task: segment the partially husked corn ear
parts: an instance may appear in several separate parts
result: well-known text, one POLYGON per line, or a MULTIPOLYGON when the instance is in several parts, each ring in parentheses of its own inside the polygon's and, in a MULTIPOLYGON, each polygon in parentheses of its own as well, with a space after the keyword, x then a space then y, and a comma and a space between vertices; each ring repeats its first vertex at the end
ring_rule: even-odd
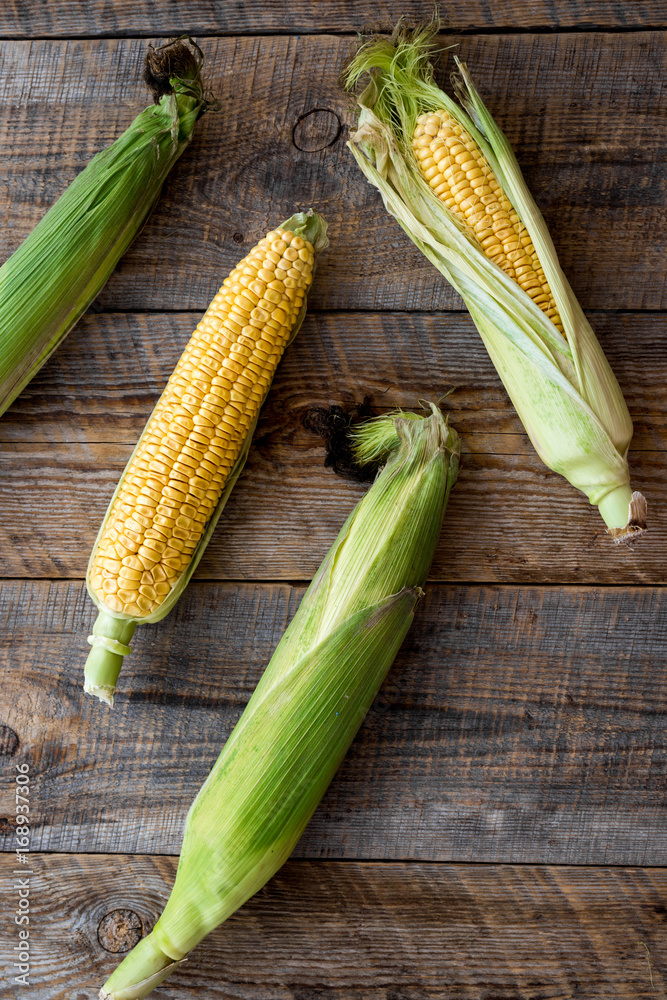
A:
POLYGON ((362 459, 385 458, 385 467, 347 520, 313 580, 242 715, 188 813, 175 883, 164 910, 154 927, 123 960, 101 989, 100 1000, 142 1000, 171 974, 201 940, 263 886, 289 857, 355 736, 407 632, 438 541, 448 496, 457 474, 460 441, 435 405, 428 416, 390 413, 358 429, 356 450, 362 459))
POLYGON ((552 295, 530 235, 499 184, 487 160, 478 145, 463 126, 446 109, 419 115, 412 145, 424 177, 439 198, 472 232, 487 256, 512 277, 563 333, 563 327, 552 295))
MULTIPOLYGON (((324 245, 326 225, 319 216, 299 214, 261 240, 230 274, 194 332, 162 394, 121 479, 96 543, 88 571, 89 591, 103 613, 137 621, 155 621, 191 566, 195 555, 201 556, 203 535, 218 509, 224 488, 236 475, 279 361, 303 317, 305 299, 313 277, 315 251, 324 245)), ((104 632, 92 635, 93 660, 107 659, 97 646, 117 656, 126 640, 115 634, 107 637, 114 649, 103 643, 104 632)), ((92 676, 93 662, 87 672, 87 688, 110 688, 109 677, 92 676)))
POLYGON ((345 85, 352 90, 367 73, 371 80, 358 95, 359 123, 348 146, 367 179, 378 188, 386 207, 413 242, 462 297, 534 447, 545 464, 583 492, 598 509, 615 541, 634 536, 646 527, 646 500, 631 488, 627 456, 633 428, 621 389, 562 269, 543 218, 525 182, 510 144, 481 100, 465 64, 454 57, 457 69, 453 77, 458 104, 436 85, 431 60, 438 21, 410 32, 399 25, 391 38, 378 37, 362 44, 345 72, 345 85))

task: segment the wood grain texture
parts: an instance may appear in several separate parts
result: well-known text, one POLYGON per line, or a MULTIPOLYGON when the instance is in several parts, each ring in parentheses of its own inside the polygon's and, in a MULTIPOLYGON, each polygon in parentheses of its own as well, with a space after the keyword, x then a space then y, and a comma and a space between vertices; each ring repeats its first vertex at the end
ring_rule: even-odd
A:
MULTIPOLYGON (((410 22, 430 20, 434 5, 426 0, 320 0, 315 4, 302 0, 264 0, 252 3, 229 3, 224 0, 190 0, 185 12, 168 3, 157 3, 152 0, 117 0, 112 4, 96 0, 61 0, 56 8, 46 4, 27 4, 19 0, 5 0, 0 11, 0 37, 51 37, 74 36, 178 34, 185 31, 202 34, 225 34, 355 32, 366 26, 392 26, 402 15, 410 22)), ((478 0, 459 0, 439 6, 445 24, 456 30, 493 29, 617 28, 660 27, 667 25, 667 14, 662 0, 643 0, 639 3, 628 3, 623 0, 494 0, 493 4, 478 0)))
MULTIPOLYGON (((349 101, 338 90, 337 77, 356 44, 350 37, 304 36, 204 39, 210 83, 222 102, 221 113, 207 115, 198 126, 194 141, 168 179, 159 206, 97 300, 104 309, 203 309, 244 249, 298 208, 316 207, 330 222, 331 249, 322 259, 311 302, 316 309, 409 309, 460 308, 460 301, 385 213, 377 194, 364 179, 344 144, 354 118, 349 101), (322 148, 299 148, 301 121, 316 108, 340 120, 341 128, 322 138, 322 148)), ((484 98, 511 140, 551 230, 565 270, 585 308, 654 310, 667 307, 662 235, 667 225, 664 192, 667 174, 661 143, 667 36, 661 32, 601 34, 442 36, 442 45, 452 45, 440 79, 447 80, 454 51, 468 62, 484 98)), ((0 260, 15 249, 89 158, 119 134, 147 100, 140 80, 145 41, 115 40, 0 42, 0 260)))
MULTIPOLYGON (((592 320, 628 400, 637 431, 631 453, 633 484, 649 498, 651 532, 632 547, 613 546, 597 512, 582 495, 540 464, 467 314, 434 315, 337 313, 308 315, 304 328, 282 362, 261 420, 249 461, 199 569, 200 578, 309 580, 364 487, 336 476, 324 465, 325 447, 317 426, 318 413, 334 405, 347 409, 368 398, 373 408, 416 407, 419 399, 437 399, 454 387, 444 404, 464 441, 462 470, 451 500, 432 573, 434 579, 481 581, 663 583, 667 551, 667 480, 664 457, 667 450, 667 319, 663 316, 594 314, 592 320)), ((0 575, 7 577, 83 577, 88 557, 111 494, 145 422, 198 317, 193 314, 87 315, 0 422, 0 575)))
POLYGON ((451 49, 438 77, 447 80, 454 51, 469 63, 487 103, 513 144, 574 287, 591 318, 628 400, 635 425, 631 462, 634 484, 650 497, 651 533, 632 548, 613 547, 588 502, 538 462, 462 305, 389 218, 344 146, 354 114, 336 84, 359 27, 427 19, 433 8, 423 0, 193 1, 186 8, 156 0, 62 0, 57 5, 7 0, 0 5, 0 40, 0 58, 0 263, 13 251, 95 152, 112 142, 148 101, 140 80, 145 40, 187 30, 204 38, 208 75, 223 107, 203 120, 146 227, 84 320, 0 422, 0 853, 0 879, 7 911, 1 953, 14 954, 14 764, 28 761, 31 775, 31 986, 5 985, 8 1000, 89 1000, 128 948, 154 925, 172 885, 186 811, 246 703, 319 561, 364 488, 325 469, 320 413, 368 402, 376 411, 453 391, 444 404, 464 439, 463 465, 433 569, 432 582, 401 652, 342 767, 287 866, 158 991, 165 1000, 647 1000, 667 995, 667 627, 664 565, 667 557, 667 313, 663 239, 667 219, 664 114, 667 8, 662 0, 466 0, 441 7, 451 49), (228 271, 268 228, 310 204, 329 218, 332 247, 321 260, 306 326, 281 366, 246 469, 193 584, 165 622, 138 630, 113 714, 82 693, 82 672, 94 611, 80 579, 114 483, 194 324, 228 271))
MULTIPOLYGON (((655 865, 667 863, 667 670, 667 593, 662 589, 487 588, 430 586, 403 648, 342 767, 297 848, 298 857, 655 865)), ((151 853, 178 853, 186 812, 254 688, 303 592, 286 585, 193 583, 167 620, 138 629, 132 655, 126 659, 113 713, 82 692, 82 672, 94 611, 80 583, 4 582, 0 589, 0 628, 12 641, 2 650, 3 726, 7 779, 15 763, 29 762, 33 788, 32 843, 33 850, 151 853)), ((12 791, 7 780, 1 802, 4 850, 13 848, 12 791)))
MULTIPOLYGON (((667 984, 667 873, 658 869, 464 865, 291 862, 221 927, 217 928, 158 992, 163 1000, 188 1000, 205 996, 214 1000, 472 1000, 502 996, 503 1000, 621 1000, 653 1000, 664 995, 667 984)), ((100 942, 99 924, 129 911, 147 934, 161 911, 175 876, 175 858, 77 855, 33 855, 34 925, 30 935, 34 948, 29 994, 33 1000, 89 1000, 124 955, 106 951, 100 942)), ((4 885, 11 885, 11 860, 0 859, 4 885)))

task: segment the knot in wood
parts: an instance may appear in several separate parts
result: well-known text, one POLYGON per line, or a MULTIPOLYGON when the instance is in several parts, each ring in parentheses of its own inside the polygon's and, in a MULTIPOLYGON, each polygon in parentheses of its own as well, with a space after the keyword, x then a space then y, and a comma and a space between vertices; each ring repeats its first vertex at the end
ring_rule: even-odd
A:
POLYGON ((399 688, 395 685, 387 684, 381 688, 372 705, 369 714, 376 715, 382 715, 389 711, 399 700, 399 688))
POLYGON ((341 132, 342 124, 340 119, 336 113, 328 109, 316 108, 300 116, 293 129, 293 145, 300 150, 310 152, 318 151, 333 145, 341 132))
POLYGON ((13 729, 6 725, 0 723, 0 756, 13 756, 18 750, 20 743, 18 736, 13 729))
POLYGON ((106 914, 99 923, 97 934, 100 945, 107 951, 113 953, 123 953, 132 949, 141 939, 144 934, 140 917, 134 911, 127 909, 117 909, 106 914))

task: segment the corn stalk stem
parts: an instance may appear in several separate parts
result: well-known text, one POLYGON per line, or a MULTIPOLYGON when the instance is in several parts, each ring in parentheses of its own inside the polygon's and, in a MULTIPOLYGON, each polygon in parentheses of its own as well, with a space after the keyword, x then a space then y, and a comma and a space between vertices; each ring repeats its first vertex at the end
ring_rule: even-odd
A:
POLYGON ((137 625, 133 620, 122 619, 100 611, 93 627, 93 632, 88 641, 92 647, 87 659, 85 669, 85 692, 96 696, 101 701, 112 707, 116 684, 122 665, 124 656, 130 652, 129 645, 137 625))

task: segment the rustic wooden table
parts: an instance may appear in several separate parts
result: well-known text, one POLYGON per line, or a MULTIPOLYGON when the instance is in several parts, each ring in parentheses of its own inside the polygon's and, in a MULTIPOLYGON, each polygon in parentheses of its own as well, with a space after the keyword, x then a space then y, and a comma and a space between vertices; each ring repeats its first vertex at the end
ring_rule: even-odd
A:
POLYGON ((35 1000, 92 998, 119 958, 156 920, 171 886, 186 810, 247 700, 308 581, 363 488, 325 468, 320 414, 368 401, 377 410, 442 396, 464 440, 463 460, 428 589, 409 637, 359 736, 289 864, 208 940, 155 997, 251 1000, 651 999, 667 991, 667 641, 665 581, 667 476, 667 290, 664 283, 666 3, 613 0, 464 0, 445 7, 448 43, 468 62, 492 111, 509 136, 550 228, 565 267, 625 392, 636 426, 630 462, 634 485, 649 497, 651 532, 632 547, 614 547, 587 501, 538 462, 462 304, 391 221, 344 146, 353 116, 335 81, 359 28, 371 20, 428 17, 432 5, 416 0, 236 3, 156 0, 64 0, 50 5, 4 0, 0 13, 0 238, 4 260, 94 153, 113 140, 148 101, 139 78, 146 41, 187 30, 199 37, 222 112, 207 116, 167 183, 154 215, 85 318, 0 422, 0 556, 2 817, 5 996, 35 1000), (94 612, 82 585, 88 554, 117 477, 188 335, 225 275, 257 238, 296 209, 314 206, 330 220, 331 249, 321 262, 305 326, 281 365, 247 465, 192 585, 168 620, 138 631, 113 713, 82 693, 81 676, 94 612), (27 762, 31 780, 31 986, 14 985, 14 774, 27 762))

